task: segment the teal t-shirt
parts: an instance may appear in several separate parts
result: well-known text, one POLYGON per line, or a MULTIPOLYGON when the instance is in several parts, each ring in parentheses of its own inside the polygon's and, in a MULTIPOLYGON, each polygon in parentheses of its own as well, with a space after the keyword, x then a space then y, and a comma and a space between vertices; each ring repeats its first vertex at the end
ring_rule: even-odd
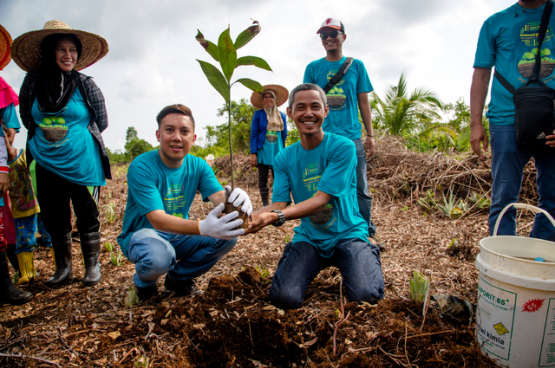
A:
MULTIPOLYGON (((361 138, 361 125, 359 120, 357 95, 361 93, 373 92, 373 88, 364 65, 360 60, 354 59, 352 65, 344 76, 327 94, 327 98, 330 111, 323 124, 323 131, 333 133, 349 138, 353 140, 361 138)), ((306 68, 304 76, 303 83, 312 83, 324 88, 327 83, 338 71, 347 57, 343 57, 342 59, 336 62, 332 62, 328 61, 324 58, 311 62, 306 68)))
MULTIPOLYGON (((0 109, 0 116, 2 119, 2 125, 9 129, 11 128, 15 129, 19 131, 21 126, 17 117, 17 113, 16 112, 14 102, 4 108, 0 109)), ((4 133, 2 129, 0 129, 0 136, 5 137, 4 133)))
MULTIPOLYGON (((545 4, 535 9, 528 9, 524 12, 521 6, 517 4, 493 15, 485 21, 480 32, 474 63, 474 67, 487 68, 494 68, 516 89, 525 85, 533 73, 533 69, 538 48, 538 33, 545 4)), ((492 74, 491 100, 488 105, 487 116, 491 125, 514 125, 514 109, 513 96, 492 74)), ((542 45, 540 77, 549 87, 555 88, 554 72, 555 62, 555 46, 554 29, 555 11, 553 11, 550 18, 550 23, 542 45)))
POLYGON ((31 113, 36 125, 35 135, 29 142, 29 149, 34 159, 43 167, 70 182, 86 186, 101 186, 106 185, 104 172, 101 161, 100 147, 88 129, 91 116, 86 106, 79 89, 76 88, 66 107, 57 113, 51 114, 46 114, 40 111, 36 98, 33 104, 31 113))
POLYGON ((356 189, 356 177, 355 170, 357 162, 355 144, 348 139, 332 133, 326 133, 322 142, 315 148, 311 150, 305 150, 299 141, 281 151, 275 159, 274 166, 275 177, 274 181, 272 202, 290 202, 289 194, 291 190, 295 204, 313 198, 317 191, 322 191, 332 196, 324 211, 301 219, 301 225, 295 228, 294 242, 307 242, 315 246, 321 256, 326 258, 333 255, 335 245, 339 240, 357 238, 367 242, 368 232, 368 225, 359 213, 356 189))
POLYGON ((123 253, 127 256, 128 245, 131 235, 136 231, 146 228, 153 228, 146 215, 155 210, 163 210, 168 214, 186 219, 188 218, 189 210, 194 200, 197 189, 201 194, 204 200, 216 192, 223 190, 209 165, 203 159, 190 155, 186 155, 180 168, 170 168, 165 165, 159 155, 159 150, 155 150, 143 154, 134 159, 129 167, 127 176, 128 190, 127 204, 122 227, 122 233, 117 237, 123 253))
POLYGON ((266 165, 273 166, 274 159, 279 152, 283 149, 284 145, 282 141, 282 131, 273 131, 267 130, 264 143, 261 149, 257 153, 257 163, 266 165))

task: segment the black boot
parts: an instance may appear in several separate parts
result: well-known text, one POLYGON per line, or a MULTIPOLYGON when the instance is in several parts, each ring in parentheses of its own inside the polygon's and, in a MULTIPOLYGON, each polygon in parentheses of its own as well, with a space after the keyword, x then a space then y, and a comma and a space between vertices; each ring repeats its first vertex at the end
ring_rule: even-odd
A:
POLYGON ((81 247, 85 266, 85 275, 83 278, 83 286, 91 286, 97 284, 101 281, 101 274, 99 257, 100 251, 100 246, 101 232, 94 232, 96 233, 80 234, 81 247))
POLYGON ((73 279, 72 256, 71 247, 72 243, 71 238, 71 232, 61 237, 52 238, 52 247, 54 251, 54 255, 56 266, 56 270, 53 276, 46 281, 46 286, 51 287, 58 287, 73 279))
POLYGON ((0 304, 4 303, 8 303, 14 305, 19 305, 27 303, 33 299, 33 295, 29 292, 24 291, 20 290, 13 285, 9 274, 8 265, 5 254, 5 252, 0 252, 0 304))
POLYGON ((8 244, 6 254, 12 267, 17 271, 19 270, 19 264, 17 256, 15 253, 16 248, 16 244, 8 244))
POLYGON ((263 206, 264 207, 268 206, 270 204, 268 203, 269 191, 267 187, 266 190, 259 189, 260 191, 260 195, 262 200, 263 206))

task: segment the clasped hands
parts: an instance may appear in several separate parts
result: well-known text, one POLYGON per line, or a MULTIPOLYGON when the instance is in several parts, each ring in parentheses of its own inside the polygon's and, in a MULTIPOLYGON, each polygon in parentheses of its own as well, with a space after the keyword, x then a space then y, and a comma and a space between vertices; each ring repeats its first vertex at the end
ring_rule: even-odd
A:
MULTIPOLYGON (((199 227, 200 235, 207 236, 220 239, 229 240, 233 239, 241 235, 245 234, 245 229, 235 229, 242 225, 243 221, 236 218, 240 216, 237 211, 221 216, 225 206, 225 203, 221 203, 208 214, 205 220, 201 220, 199 223, 199 227)), ((232 191, 230 186, 226 186, 225 189, 227 193, 231 192, 227 201, 237 207, 241 206, 241 211, 250 216, 252 212, 252 204, 248 195, 245 191, 239 188, 236 188, 232 191)))

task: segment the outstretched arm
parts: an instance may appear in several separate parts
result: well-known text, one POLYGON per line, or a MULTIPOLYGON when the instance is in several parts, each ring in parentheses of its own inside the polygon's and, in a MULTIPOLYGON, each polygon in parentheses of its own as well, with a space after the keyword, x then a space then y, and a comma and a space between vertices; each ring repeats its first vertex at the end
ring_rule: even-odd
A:
POLYGON ((287 202, 277 202, 272 204, 257 211, 253 212, 252 217, 253 221, 250 223, 246 233, 254 233, 266 226, 275 223, 279 218, 277 214, 270 211, 277 210, 281 210, 287 220, 291 220, 306 217, 324 210, 325 206, 333 196, 321 191, 317 191, 314 197, 290 207, 286 208, 287 202))

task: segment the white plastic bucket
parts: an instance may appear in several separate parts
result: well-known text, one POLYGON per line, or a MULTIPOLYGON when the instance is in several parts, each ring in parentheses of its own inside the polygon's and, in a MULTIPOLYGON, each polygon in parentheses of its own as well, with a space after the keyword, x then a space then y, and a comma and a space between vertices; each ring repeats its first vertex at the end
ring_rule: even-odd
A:
POLYGON ((498 365, 506 367, 555 367, 555 243, 538 239, 514 236, 496 236, 501 218, 511 206, 544 213, 555 227, 555 220, 545 211, 533 206, 515 203, 505 207, 498 217, 492 236, 480 241, 480 253, 476 259, 476 266, 480 273, 478 287, 478 303, 476 319, 476 337, 481 349, 482 353, 495 360, 498 365), (542 257, 546 262, 534 262, 535 257, 542 257))

